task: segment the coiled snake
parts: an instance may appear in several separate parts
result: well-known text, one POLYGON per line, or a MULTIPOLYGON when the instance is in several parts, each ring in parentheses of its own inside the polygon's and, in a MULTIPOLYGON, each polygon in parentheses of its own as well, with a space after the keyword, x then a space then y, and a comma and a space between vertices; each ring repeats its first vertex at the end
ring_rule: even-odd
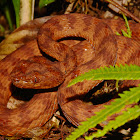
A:
MULTIPOLYGON (((28 41, 23 39, 22 42, 27 42, 27 43, 5 58, 0 63, 0 128, 0 134, 10 136, 18 134, 24 134, 27 130, 35 127, 44 125, 52 116, 57 109, 59 104, 66 118, 72 123, 77 126, 88 117, 95 115, 94 112, 102 109, 104 104, 109 104, 111 101, 98 105, 88 105, 81 100, 85 94, 94 87, 98 85, 101 81, 84 81, 70 87, 67 87, 68 82, 73 78, 92 69, 98 68, 102 66, 106 66, 118 64, 135 64, 140 65, 140 48, 139 44, 140 40, 140 24, 130 23, 130 27, 132 31, 132 37, 131 39, 121 36, 117 36, 114 34, 116 31, 120 32, 120 29, 125 29, 123 21, 113 20, 102 20, 87 15, 79 14, 69 14, 67 15, 62 15, 53 17, 44 24, 43 24, 47 19, 43 20, 35 30, 35 26, 31 29, 36 31, 28 41), (6 105, 11 94, 11 80, 14 85, 20 88, 25 88, 42 89, 51 88, 59 86, 57 92, 55 91, 44 92, 38 91, 31 100, 22 106, 12 110, 7 109, 6 105), (53 62, 42 56, 40 50, 57 60, 53 62), (75 41, 69 40, 74 37, 79 37, 83 40, 75 44, 75 41), (38 32, 37 39, 36 37, 37 31, 38 32), (68 42, 64 40, 68 38, 68 42)), ((139 81, 124 81, 123 87, 136 86, 138 85, 139 81)), ((18 29, 17 32, 26 28, 26 24, 18 29)), ((38 21, 34 20, 32 26, 38 21)))

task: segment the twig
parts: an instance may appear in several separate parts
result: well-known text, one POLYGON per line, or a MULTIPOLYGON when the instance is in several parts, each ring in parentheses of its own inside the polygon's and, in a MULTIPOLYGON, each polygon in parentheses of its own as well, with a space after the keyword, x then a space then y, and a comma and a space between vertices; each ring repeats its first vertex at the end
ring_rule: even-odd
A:
POLYGON ((119 5, 119 4, 112 0, 104 0, 106 1, 113 5, 119 9, 123 12, 131 17, 131 18, 140 23, 140 19, 139 19, 127 10, 123 7, 119 5))

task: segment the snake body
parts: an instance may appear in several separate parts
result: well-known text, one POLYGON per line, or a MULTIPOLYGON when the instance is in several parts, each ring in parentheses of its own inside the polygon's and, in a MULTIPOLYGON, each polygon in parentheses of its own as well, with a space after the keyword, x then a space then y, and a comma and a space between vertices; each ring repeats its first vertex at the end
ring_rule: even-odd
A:
MULTIPOLYGON (((58 102, 64 114, 70 122, 77 126, 88 117, 95 115, 94 112, 102 109, 104 104, 109 104, 111 101, 98 105, 90 105, 86 104, 81 100, 87 92, 100 83, 102 81, 84 81, 68 88, 67 85, 70 80, 79 75, 92 69, 98 68, 102 66, 106 66, 118 64, 135 64, 140 65, 140 45, 139 47, 140 24, 130 24, 130 29, 134 32, 137 27, 137 34, 133 34, 133 38, 131 39, 120 36, 116 36, 113 32, 118 31, 117 22, 113 21, 102 20, 81 14, 70 14, 66 15, 62 15, 53 17, 44 24, 39 30, 37 40, 36 39, 29 42, 8 56, 0 62, 0 78, 1 76, 0 86, 1 90, 0 97, 1 104, 0 109, 0 135, 9 135, 24 134, 27 130, 45 124, 57 109, 58 105, 57 102, 58 102), (56 91, 46 92, 35 94, 33 98, 26 104, 16 109, 12 110, 6 108, 7 101, 11 95, 11 90, 10 88, 11 84, 10 73, 14 85, 21 88, 32 88, 38 89, 51 88, 60 85, 57 92, 56 91), (86 39, 79 43, 73 45, 70 47, 66 45, 71 44, 71 41, 56 42, 59 40, 64 39, 68 37, 78 37, 86 39), (58 61, 52 62, 44 58, 40 52, 38 47, 48 55, 56 59, 58 61), (87 55, 90 51, 92 54, 87 55)), ((124 81, 123 87, 128 86, 137 86, 140 81, 124 81)), ((122 24, 119 28, 123 29, 124 22, 119 22, 122 24)))
POLYGON ((53 108, 55 112, 57 108, 57 99, 56 92, 51 92, 50 94, 46 93, 36 94, 35 95, 31 100, 20 107, 12 110, 7 108, 7 103, 10 96, 11 96, 12 90, 11 88, 13 87, 10 78, 10 74, 12 70, 19 61, 23 59, 26 59, 32 56, 36 55, 40 55, 40 54, 36 40, 33 40, 28 44, 18 49, 0 62, 0 74, 1 80, 0 85, 1 89, 0 118, 0 134, 3 135, 7 135, 12 136, 18 134, 24 134, 25 131, 27 131, 27 127, 29 129, 34 127, 43 125, 45 120, 46 121, 47 121, 53 113, 53 108), (47 106, 45 104, 46 102, 51 105, 47 106), (47 114, 45 113, 43 112, 47 112, 47 114), (52 110, 49 109, 52 108, 52 110), (18 52, 20 53, 15 53, 18 52))

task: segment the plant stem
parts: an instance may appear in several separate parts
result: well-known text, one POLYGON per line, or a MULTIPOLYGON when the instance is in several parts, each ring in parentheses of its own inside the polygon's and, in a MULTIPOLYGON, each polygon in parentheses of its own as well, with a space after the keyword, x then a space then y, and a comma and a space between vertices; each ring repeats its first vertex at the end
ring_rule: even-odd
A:
POLYGON ((0 24, 0 31, 3 32, 5 31, 4 27, 0 24))
POLYGON ((20 9, 20 0, 12 0, 14 7, 16 19, 16 27, 18 28, 20 25, 20 17, 19 13, 20 9))
POLYGON ((10 29, 11 30, 13 30, 13 25, 10 14, 9 8, 10 7, 6 6, 4 8, 5 15, 7 19, 10 29))
POLYGON ((35 0, 20 0, 20 25, 21 25, 33 19, 34 11, 34 6, 35 0))

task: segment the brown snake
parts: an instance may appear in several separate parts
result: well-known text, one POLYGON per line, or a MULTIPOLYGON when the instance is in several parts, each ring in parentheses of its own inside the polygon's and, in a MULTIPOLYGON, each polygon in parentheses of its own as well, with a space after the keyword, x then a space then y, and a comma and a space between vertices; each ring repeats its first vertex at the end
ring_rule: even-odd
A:
MULTIPOLYGON (((102 20, 81 14, 71 14, 67 15, 63 15, 54 17, 49 20, 40 28, 37 41, 33 40, 15 51, 0 62, 0 87, 1 91, 0 96, 0 135, 9 135, 24 134, 27 130, 35 127, 44 125, 57 109, 58 102, 64 114, 70 122, 77 126, 88 117, 91 117, 95 111, 98 111, 103 108, 103 104, 97 105, 90 105, 86 104, 81 100, 86 93, 102 81, 83 81, 71 87, 67 87, 68 82, 73 78, 91 69, 117 64, 135 64, 140 65, 140 48, 139 44, 140 40, 140 24, 131 23, 130 27, 133 32, 133 38, 131 39, 120 36, 116 36, 113 32, 119 31, 124 28, 124 22, 119 21, 119 30, 117 26, 118 22, 111 20, 102 20), (57 92, 44 92, 36 94, 34 96, 29 102, 18 108, 13 110, 7 109, 6 105, 11 94, 11 84, 10 73, 14 85, 23 88, 35 88, 39 89, 50 88, 60 85, 57 92), (69 47, 67 45, 72 41, 62 41, 63 43, 59 43, 56 41, 66 37, 79 37, 87 39, 73 46, 69 47), (38 46, 39 46, 41 50, 58 61, 52 62, 41 56, 38 46), (66 45, 62 44, 66 42, 66 45)), ((140 81, 124 81, 123 87, 136 86, 140 81)), ((104 103, 108 104, 112 101, 104 103)))

